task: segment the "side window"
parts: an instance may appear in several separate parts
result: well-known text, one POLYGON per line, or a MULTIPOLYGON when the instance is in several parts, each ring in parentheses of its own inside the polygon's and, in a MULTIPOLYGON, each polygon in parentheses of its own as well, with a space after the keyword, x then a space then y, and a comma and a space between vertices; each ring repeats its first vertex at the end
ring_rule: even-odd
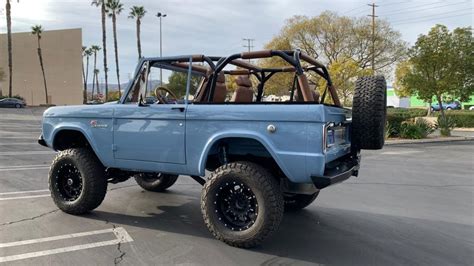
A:
MULTIPOLYGON (((186 95, 186 91, 188 74, 188 66, 181 63, 163 62, 148 63, 147 61, 142 68, 139 75, 134 82, 132 88, 125 101, 126 104, 137 104, 140 100, 144 103, 149 104, 167 104, 184 103, 184 99, 186 95)), ((190 91, 191 99, 201 83, 204 76, 202 73, 197 72, 192 74, 191 78, 190 91)))
MULTIPOLYGON (((150 68, 150 72, 148 76, 148 86, 146 95, 147 103, 160 103, 167 104, 184 103, 186 92, 188 76, 188 64, 168 62, 169 63, 160 63, 155 64, 150 68)), ((190 99, 193 96, 200 84, 203 78, 202 74, 193 70, 190 81, 190 99)))
POLYGON ((145 63, 141 69, 133 84, 131 89, 128 94, 125 100, 125 104, 137 104, 138 102, 140 93, 142 93, 142 97, 145 89, 145 82, 147 78, 147 75, 148 63, 145 63))

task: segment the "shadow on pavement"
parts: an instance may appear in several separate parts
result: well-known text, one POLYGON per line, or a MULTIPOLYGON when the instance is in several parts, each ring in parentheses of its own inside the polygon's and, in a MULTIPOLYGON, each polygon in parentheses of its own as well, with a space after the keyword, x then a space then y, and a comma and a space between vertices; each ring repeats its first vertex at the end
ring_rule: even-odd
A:
MULTIPOLYGON (((468 225, 445 222, 340 209, 318 207, 316 202, 307 210, 291 213, 286 213, 279 230, 261 246, 247 251, 241 250, 237 252, 257 252, 275 256, 263 265, 288 262, 286 258, 315 263, 328 264, 355 264, 359 265, 374 264, 428 264, 432 265, 473 264, 474 260, 474 229, 473 225, 468 225)), ((162 194, 141 193, 147 195, 144 200, 152 204, 140 208, 145 211, 146 218, 141 214, 128 214, 115 212, 95 211, 83 217, 111 223, 181 234, 191 235, 215 241, 203 223, 200 211, 199 201, 195 199, 183 202, 181 193, 170 192, 162 194), (159 202, 168 202, 174 201, 172 206, 164 204, 155 205, 159 202)), ((127 210, 131 209, 134 205, 127 205, 127 210)))

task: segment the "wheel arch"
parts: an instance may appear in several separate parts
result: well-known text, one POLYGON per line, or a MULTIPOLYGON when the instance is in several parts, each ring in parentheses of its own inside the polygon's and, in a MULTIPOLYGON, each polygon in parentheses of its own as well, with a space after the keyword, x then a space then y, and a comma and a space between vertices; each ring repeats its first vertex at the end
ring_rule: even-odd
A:
POLYGON ((205 173, 206 166, 209 156, 213 149, 214 149, 222 143, 238 140, 245 141, 252 141, 259 144, 264 149, 286 177, 288 177, 290 173, 284 166, 277 154, 273 146, 264 137, 254 133, 246 132, 241 132, 237 133, 223 133, 214 135, 206 144, 200 157, 199 164, 199 173, 203 176, 205 173))
POLYGON ((51 141, 51 145, 54 150, 59 151, 71 148, 84 147, 90 148, 99 160, 103 165, 103 162, 97 152, 97 148, 95 144, 88 135, 82 128, 73 126, 62 126, 60 127, 56 127, 53 131, 51 135, 52 136, 51 141))

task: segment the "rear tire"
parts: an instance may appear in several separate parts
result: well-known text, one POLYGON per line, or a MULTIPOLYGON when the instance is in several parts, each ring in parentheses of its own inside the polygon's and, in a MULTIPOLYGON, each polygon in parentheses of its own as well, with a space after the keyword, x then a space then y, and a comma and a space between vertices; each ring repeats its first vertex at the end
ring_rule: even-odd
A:
POLYGON ((19 104, 15 104, 15 108, 19 109, 19 108, 23 107, 19 104))
POLYGON ((215 170, 211 175, 209 181, 205 183, 201 196, 201 209, 205 223, 212 234, 218 239, 232 246, 244 248, 248 248, 256 246, 260 244, 277 230, 282 219, 284 207, 283 196, 280 190, 277 180, 264 168, 256 164, 248 162, 236 162, 223 165, 215 170))
POLYGON ((158 192, 162 192, 169 188, 170 187, 177 181, 178 175, 174 175, 158 173, 142 173, 134 176, 135 179, 138 185, 144 189, 148 191, 158 192))
POLYGON ((86 213, 98 207, 102 202, 106 194, 107 188, 107 180, 105 176, 105 172, 103 166, 92 151, 86 148, 73 148, 59 152, 53 161, 49 173, 49 186, 52 198, 58 208, 67 213, 76 215, 86 213))
POLYGON ((312 194, 300 194, 284 195, 284 208, 286 212, 297 211, 302 209, 308 206, 318 197, 319 193, 319 191, 312 194))
POLYGON ((387 99, 386 94, 386 82, 384 76, 368 76, 359 78, 356 82, 356 86, 353 99, 351 137, 353 147, 357 150, 362 149, 376 150, 383 148, 385 137, 386 111, 386 103, 387 99))

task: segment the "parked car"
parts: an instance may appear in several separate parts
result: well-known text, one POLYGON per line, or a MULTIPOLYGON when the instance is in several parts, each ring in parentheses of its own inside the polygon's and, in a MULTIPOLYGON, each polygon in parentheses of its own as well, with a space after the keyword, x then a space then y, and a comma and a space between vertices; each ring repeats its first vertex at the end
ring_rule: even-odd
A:
POLYGON ((468 110, 472 110, 470 111, 474 110, 474 106, 472 106, 468 108, 470 109, 468 110))
MULTIPOLYGON (((450 103, 442 103, 443 110, 460 110, 461 108, 462 107, 460 102, 458 101, 454 101, 450 103)), ((437 104, 432 104, 431 107, 432 111, 439 111, 440 109, 439 103, 435 103, 437 104)))
POLYGON ((26 105, 27 104, 23 101, 19 99, 15 98, 5 98, 0 100, 0 107, 20 108, 24 108, 26 105))
POLYGON ((240 53, 224 57, 199 55, 141 59, 131 82, 118 102, 99 105, 54 107, 44 111, 42 134, 37 142, 58 151, 49 171, 49 188, 54 202, 64 212, 77 215, 91 211, 100 205, 106 194, 108 182, 115 183, 125 181, 132 176, 144 190, 162 192, 172 186, 180 176, 189 176, 203 186, 200 202, 203 218, 210 232, 218 239, 232 246, 248 248, 259 244, 278 228, 285 210, 299 210, 314 202, 322 189, 358 175, 361 149, 381 149, 384 144, 386 113, 386 82, 383 76, 360 77, 356 83, 352 109, 343 108, 325 65, 299 51, 265 50, 240 53), (292 73, 295 81, 288 89, 292 93, 287 101, 265 102, 266 82, 276 73, 292 73), (245 60, 271 57, 285 59, 287 66, 260 67, 245 60), (310 88, 307 75, 318 75, 328 83, 322 96, 310 88), (168 82, 155 88, 150 86, 162 70, 170 73, 168 82), (231 76, 237 86, 232 90, 228 90, 225 75, 231 76), (170 78, 178 76, 185 82, 172 83, 170 78), (154 95, 157 101, 149 101, 150 95, 154 95), (185 98, 177 97, 185 92, 185 98), (255 76, 253 83, 249 76, 255 76))

